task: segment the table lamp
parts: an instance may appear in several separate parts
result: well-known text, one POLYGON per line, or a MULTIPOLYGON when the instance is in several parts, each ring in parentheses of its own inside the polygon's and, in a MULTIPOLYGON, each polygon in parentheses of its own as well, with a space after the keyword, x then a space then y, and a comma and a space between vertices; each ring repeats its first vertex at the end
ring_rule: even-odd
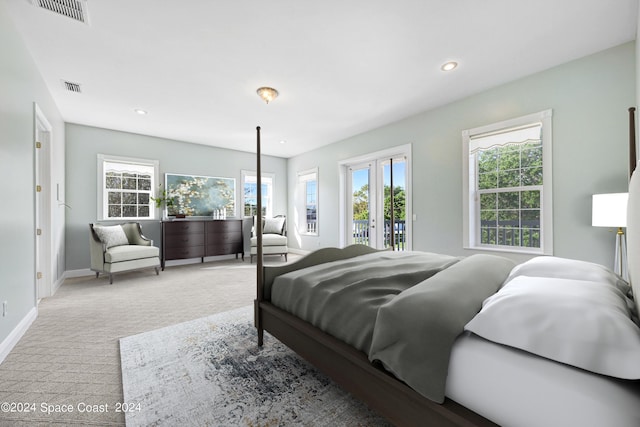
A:
POLYGON ((592 226, 617 228, 614 267, 614 272, 618 274, 625 280, 629 280, 627 267, 626 239, 623 229, 626 225, 627 207, 628 193, 612 193, 608 194, 596 194, 592 196, 592 226))

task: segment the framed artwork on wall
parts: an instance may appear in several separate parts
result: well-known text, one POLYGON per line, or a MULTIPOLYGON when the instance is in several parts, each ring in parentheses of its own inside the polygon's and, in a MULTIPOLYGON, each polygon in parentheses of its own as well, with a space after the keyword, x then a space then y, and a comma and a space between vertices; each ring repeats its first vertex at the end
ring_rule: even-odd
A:
POLYGON ((235 189, 236 179, 230 178, 165 173, 165 186, 167 193, 167 197, 173 201, 173 206, 167 206, 167 216, 212 216, 235 217, 235 189))

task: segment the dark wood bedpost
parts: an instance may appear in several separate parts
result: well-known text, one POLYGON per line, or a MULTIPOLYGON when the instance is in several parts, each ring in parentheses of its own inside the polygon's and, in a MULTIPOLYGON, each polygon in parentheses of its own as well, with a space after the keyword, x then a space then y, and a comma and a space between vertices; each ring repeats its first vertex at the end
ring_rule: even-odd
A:
POLYGON ((391 156, 390 161, 390 220, 390 240, 391 250, 395 252, 395 226, 394 221, 395 223, 394 212, 394 192, 393 169, 393 159, 391 156))
POLYGON ((635 107, 631 107, 628 109, 629 113, 629 157, 630 165, 629 176, 631 176, 636 168, 637 157, 636 152, 636 141, 635 118, 635 107))
POLYGON ((258 345, 263 346, 264 330, 260 308, 260 303, 264 298, 264 283, 262 231, 262 205, 261 182, 261 153, 260 126, 256 126, 257 136, 257 158, 256 162, 257 176, 257 187, 256 191, 257 197, 257 210, 255 224, 254 224, 257 241, 257 297, 255 303, 255 325, 257 329, 258 339, 258 345))

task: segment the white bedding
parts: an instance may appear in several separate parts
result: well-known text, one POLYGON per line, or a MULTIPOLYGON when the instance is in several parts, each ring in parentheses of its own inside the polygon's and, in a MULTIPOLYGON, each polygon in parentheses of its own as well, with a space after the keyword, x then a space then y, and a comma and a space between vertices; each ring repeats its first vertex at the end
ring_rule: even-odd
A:
POLYGON ((466 332, 455 343, 451 357, 446 390, 446 396, 504 427, 570 427, 575 426, 586 427, 593 426, 640 427, 640 382, 614 379, 585 371, 532 355, 523 351, 493 343, 466 332))
POLYGON ((632 380, 640 380, 640 329, 633 321, 630 309, 633 305, 618 287, 605 282, 549 277, 517 276, 506 284, 500 291, 485 300, 481 311, 465 326, 466 330, 493 342, 510 346, 553 360, 593 372, 618 378, 632 380))

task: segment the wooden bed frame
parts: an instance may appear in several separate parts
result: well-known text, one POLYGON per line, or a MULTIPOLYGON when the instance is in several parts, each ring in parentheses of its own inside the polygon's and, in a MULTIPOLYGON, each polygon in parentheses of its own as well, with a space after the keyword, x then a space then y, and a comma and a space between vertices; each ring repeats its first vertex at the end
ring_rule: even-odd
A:
MULTIPOLYGON (((258 345, 263 346, 264 331, 268 332, 327 375, 343 388, 365 403, 372 409, 395 425, 408 426, 498 426, 491 421, 447 398, 443 404, 436 403, 424 397, 381 368, 369 362, 366 355, 323 331, 271 304, 265 297, 265 287, 270 286, 278 275, 310 266, 369 253, 377 250, 361 245, 352 245, 343 249, 333 248, 320 249, 293 263, 275 267, 264 267, 261 249, 262 221, 258 221, 257 297, 255 301, 255 325, 258 331, 258 345)), ((635 168, 635 108, 629 108, 629 120, 630 174, 635 168)), ((262 212, 261 195, 260 131, 257 127, 257 188, 258 212, 262 212)))
POLYGON ((338 384, 358 398, 395 425, 413 426, 496 426, 496 424, 485 419, 455 402, 448 399, 442 404, 438 404, 424 397, 382 369, 370 363, 366 355, 321 330, 273 305, 264 298, 264 287, 272 284, 275 277, 290 271, 340 259, 345 259, 377 251, 364 245, 352 245, 343 249, 333 248, 326 248, 316 251, 293 263, 277 267, 264 267, 263 282, 258 284, 258 294, 263 296, 262 300, 255 300, 255 319, 259 337, 259 345, 262 345, 263 331, 267 331, 327 375, 338 384))

